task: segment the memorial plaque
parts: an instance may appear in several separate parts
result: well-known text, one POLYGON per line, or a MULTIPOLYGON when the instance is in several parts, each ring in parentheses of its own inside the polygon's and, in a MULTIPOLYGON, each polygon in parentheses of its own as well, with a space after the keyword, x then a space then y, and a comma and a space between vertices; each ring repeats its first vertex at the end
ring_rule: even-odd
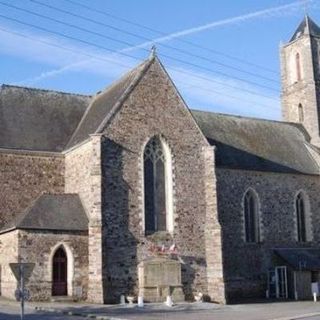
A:
POLYGON ((140 263, 138 272, 139 276, 139 294, 144 297, 145 301, 156 302, 160 302, 165 301, 166 297, 169 295, 173 297, 175 301, 183 301, 184 298, 181 281, 181 265, 178 261, 165 258, 156 258, 151 260, 147 260, 140 263))

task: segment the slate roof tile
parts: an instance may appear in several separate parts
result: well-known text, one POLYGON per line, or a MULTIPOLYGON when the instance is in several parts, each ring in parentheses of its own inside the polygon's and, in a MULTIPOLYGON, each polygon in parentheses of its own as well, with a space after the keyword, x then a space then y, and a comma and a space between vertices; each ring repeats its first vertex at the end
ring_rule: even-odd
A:
POLYGON ((2 228, 2 231, 14 229, 50 230, 67 231, 84 231, 88 230, 88 219, 78 194, 43 194, 21 215, 2 228))

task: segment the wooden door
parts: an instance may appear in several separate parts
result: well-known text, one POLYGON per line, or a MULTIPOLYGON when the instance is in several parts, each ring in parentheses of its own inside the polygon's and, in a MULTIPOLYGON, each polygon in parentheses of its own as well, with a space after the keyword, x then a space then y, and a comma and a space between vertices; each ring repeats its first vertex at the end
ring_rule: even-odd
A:
POLYGON ((55 253, 53 259, 52 280, 52 295, 55 296, 63 296, 67 295, 67 257, 65 252, 63 248, 61 246, 55 253))

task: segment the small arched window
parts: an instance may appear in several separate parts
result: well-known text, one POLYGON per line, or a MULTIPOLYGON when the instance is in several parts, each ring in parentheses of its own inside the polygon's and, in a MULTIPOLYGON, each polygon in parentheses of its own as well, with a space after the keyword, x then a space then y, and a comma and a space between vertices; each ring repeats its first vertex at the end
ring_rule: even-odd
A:
POLYGON ((302 123, 303 123, 304 119, 304 112, 302 104, 300 103, 298 106, 298 112, 299 122, 302 123))
POLYGON ((173 227, 172 216, 172 188, 171 155, 168 147, 160 137, 154 136, 147 144, 144 151, 144 183, 145 223, 145 230, 148 234, 158 231, 172 231, 173 227))
POLYGON ((302 192, 301 192, 296 196, 295 205, 296 214, 297 228, 297 238, 299 242, 306 242, 307 240, 307 231, 306 210, 306 205, 305 198, 302 192))
POLYGON ((301 80, 301 67, 300 54, 298 53, 296 53, 295 61, 296 65, 296 80, 299 81, 301 80))
POLYGON ((259 215, 259 211, 258 198, 256 194, 253 190, 248 190, 244 196, 244 211, 245 233, 245 238, 246 242, 259 242, 260 240, 260 230, 259 215))

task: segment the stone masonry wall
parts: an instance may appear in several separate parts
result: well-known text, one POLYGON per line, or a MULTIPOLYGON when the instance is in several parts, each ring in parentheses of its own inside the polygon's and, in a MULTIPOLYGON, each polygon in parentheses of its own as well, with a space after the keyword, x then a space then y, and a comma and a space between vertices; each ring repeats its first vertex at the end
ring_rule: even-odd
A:
POLYGON ((32 300, 49 300, 52 295, 52 261, 53 255, 57 248, 62 244, 67 254, 68 264, 68 295, 80 300, 86 299, 88 286, 88 236, 86 232, 75 232, 71 233, 50 231, 19 230, 18 235, 19 247, 19 252, 22 262, 31 262, 36 264, 30 279, 26 286, 30 291, 32 300))
POLYGON ((15 153, 0 153, 0 182, 1 186, 0 193, 0 228, 17 215, 22 213, 38 196, 45 192, 50 193, 54 193, 63 192, 64 188, 64 161, 62 156, 55 156, 15 153))
POLYGON ((102 270, 102 259, 103 261, 101 226, 101 190, 102 186, 101 171, 101 143, 99 135, 92 135, 90 139, 85 143, 66 153, 65 162, 65 193, 78 193, 84 205, 89 218, 88 251, 88 268, 89 272, 88 295, 88 301, 99 303, 103 303, 102 270))
POLYGON ((65 193, 78 193, 88 214, 90 212, 92 200, 91 198, 90 177, 92 153, 92 144, 90 140, 89 141, 70 151, 65 154, 65 193))
MULTIPOLYGON (((207 184, 203 177, 208 173, 214 185, 214 170, 205 166, 207 157, 203 150, 208 144, 165 73, 159 63, 155 61, 106 128, 102 140, 103 212, 103 246, 106 252, 104 275, 107 280, 105 284, 105 300, 118 301, 120 294, 138 293, 137 263, 153 255, 148 251, 151 244, 170 246, 173 242, 177 245, 182 264, 182 275, 183 289, 187 299, 196 291, 210 294, 212 299, 222 302, 225 298, 218 295, 224 290, 208 291, 207 257, 206 242, 214 233, 213 228, 207 235, 206 228, 207 214, 217 215, 213 199, 207 208, 206 188, 207 184), (160 232, 145 237, 144 226, 143 154, 146 143, 155 135, 159 135, 167 142, 172 155, 174 214, 174 230, 171 234, 167 232, 160 232)), ((210 273, 212 285, 214 272, 210 273)), ((217 272, 219 278, 221 279, 221 272, 217 272)), ((216 243, 220 244, 220 237, 216 243)), ((222 260, 217 256, 217 261, 222 260)), ((211 245, 215 245, 214 240, 211 245)))
POLYGON ((14 275, 13 275, 9 266, 9 263, 13 263, 18 262, 18 231, 14 231, 0 235, 0 295, 5 297, 14 298, 14 293, 17 287, 16 281, 14 275))
POLYGON ((206 205, 206 219, 205 226, 206 224, 205 234, 206 238, 205 242, 206 248, 206 259, 207 271, 208 291, 209 295, 221 303, 225 303, 225 289, 223 273, 222 248, 221 235, 221 226, 218 219, 217 208, 217 192, 216 187, 215 162, 215 147, 209 146, 204 148, 205 166, 205 172, 203 179, 205 183, 206 205))
POLYGON ((319 177, 313 176, 233 170, 220 168, 216 170, 219 219, 222 227, 223 263, 227 298, 231 300, 246 297, 264 297, 267 287, 267 269, 273 266, 272 259, 273 259, 272 248, 320 246, 320 201, 319 197, 320 183, 319 177), (244 236, 243 197, 248 188, 254 189, 258 195, 260 206, 260 225, 263 240, 259 243, 245 243, 244 236), (297 236, 294 203, 295 196, 302 189, 309 197, 313 238, 313 242, 303 243, 297 243, 297 236))
POLYGON ((303 108, 303 125, 307 130, 311 137, 313 144, 320 146, 319 115, 319 89, 317 88, 319 80, 319 61, 318 59, 319 45, 318 41, 312 40, 307 35, 297 40, 282 47, 281 50, 281 72, 282 92, 281 96, 283 121, 286 121, 299 123, 299 111, 298 107, 300 103, 303 108), (297 80, 296 56, 297 52, 300 56, 301 76, 301 80, 297 80))

